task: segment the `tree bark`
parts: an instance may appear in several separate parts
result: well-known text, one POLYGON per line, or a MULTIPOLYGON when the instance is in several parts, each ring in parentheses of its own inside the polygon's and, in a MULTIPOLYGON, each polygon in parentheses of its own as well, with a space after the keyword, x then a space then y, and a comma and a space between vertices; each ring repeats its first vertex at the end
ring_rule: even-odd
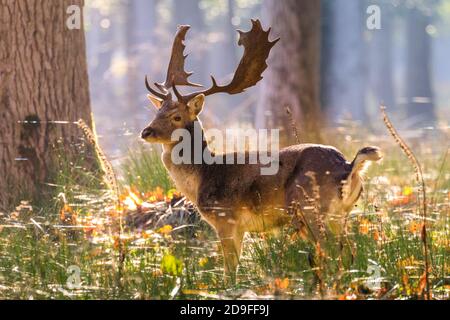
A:
POLYGON ((289 144, 297 142, 293 133, 291 121, 286 112, 286 108, 288 105, 299 128, 301 142, 321 142, 320 127, 321 120, 320 113, 319 91, 320 69, 320 16, 321 8, 320 1, 296 0, 268 0, 263 3, 263 16, 267 17, 264 22, 265 27, 271 26, 273 31, 271 37, 281 37, 281 41, 274 47, 268 62, 269 67, 263 75, 260 99, 256 120, 256 127, 280 128, 281 144, 289 144))
POLYGON ((70 30, 65 23, 69 15, 66 11, 70 5, 78 5, 82 8, 83 0, 42 1, 38 0, 18 1, 0 0, 0 118, 2 122, 0 129, 0 209, 5 209, 22 196, 35 197, 39 196, 44 183, 48 181, 50 173, 56 166, 56 147, 67 160, 73 163, 80 158, 85 149, 80 143, 83 135, 74 123, 82 117, 90 126, 91 120, 84 32, 83 28, 70 30), (66 125, 58 121, 67 121, 66 125))

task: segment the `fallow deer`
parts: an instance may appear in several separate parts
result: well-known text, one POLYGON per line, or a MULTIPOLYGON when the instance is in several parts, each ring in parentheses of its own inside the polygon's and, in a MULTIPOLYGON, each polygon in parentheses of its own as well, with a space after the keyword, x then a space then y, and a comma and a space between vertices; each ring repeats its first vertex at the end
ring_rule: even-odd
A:
MULTIPOLYGON (((319 207, 327 228, 339 234, 344 224, 343 220, 358 199, 362 189, 362 172, 367 163, 381 159, 381 153, 377 147, 367 147, 360 150, 352 162, 348 162, 340 151, 330 146, 307 144, 294 145, 279 151, 279 172, 272 176, 260 175, 261 164, 193 164, 175 164, 171 156, 172 151, 177 142, 171 139, 172 134, 176 129, 185 128, 194 136, 194 123, 200 124, 199 115, 203 109, 205 97, 217 93, 237 94, 257 84, 262 78, 262 73, 267 67, 266 61, 272 48, 279 39, 269 41, 270 29, 264 31, 259 20, 252 20, 252 29, 247 32, 238 31, 240 35, 239 44, 244 46, 244 54, 230 83, 221 87, 212 76, 212 86, 208 89, 184 95, 179 92, 176 86, 189 86, 198 87, 199 85, 189 82, 188 77, 192 74, 185 71, 184 39, 190 26, 179 26, 173 45, 172 52, 165 83, 155 83, 156 89, 151 86, 146 77, 145 84, 150 94, 148 98, 158 110, 155 119, 141 132, 141 137, 148 142, 163 144, 162 160, 178 190, 196 205, 201 215, 215 230, 221 242, 224 258, 224 268, 226 279, 234 279, 240 256, 243 237, 245 232, 261 232, 279 228, 294 220, 298 230, 304 232, 307 225, 312 237, 318 238, 320 227, 311 206, 310 200, 314 195, 314 190, 318 190, 319 207), (302 212, 300 221, 294 219, 293 207, 302 212), (171 89, 178 99, 173 101, 171 89)), ((208 149, 208 143, 203 139, 202 151, 208 149)))

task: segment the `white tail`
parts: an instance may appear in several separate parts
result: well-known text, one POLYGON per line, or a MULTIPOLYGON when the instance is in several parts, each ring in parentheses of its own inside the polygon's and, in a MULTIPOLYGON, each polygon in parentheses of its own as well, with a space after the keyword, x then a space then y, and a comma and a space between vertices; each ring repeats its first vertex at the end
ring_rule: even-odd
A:
POLYGON ((343 202, 345 207, 350 210, 352 205, 356 202, 360 195, 362 191, 362 179, 367 170, 372 162, 382 159, 382 155, 380 149, 377 147, 366 147, 359 150, 355 158, 351 164, 352 169, 348 177, 344 182, 343 189, 343 202))

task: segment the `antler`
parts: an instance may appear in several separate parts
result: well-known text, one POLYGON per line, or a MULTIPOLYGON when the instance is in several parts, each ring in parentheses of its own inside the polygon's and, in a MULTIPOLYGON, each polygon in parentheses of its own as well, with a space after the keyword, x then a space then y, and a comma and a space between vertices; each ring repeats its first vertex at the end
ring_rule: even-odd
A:
POLYGON ((245 32, 238 30, 240 37, 237 45, 244 45, 244 53, 231 81, 229 84, 222 86, 218 85, 214 77, 211 75, 212 85, 209 89, 192 93, 187 95, 182 95, 176 88, 177 85, 184 86, 201 87, 201 85, 189 82, 188 77, 194 73, 184 71, 185 60, 187 56, 184 52, 185 47, 184 42, 186 34, 190 27, 186 25, 179 26, 173 44, 171 57, 167 73, 166 79, 164 83, 155 83, 155 86, 162 92, 158 92, 151 87, 146 79, 146 85, 148 90, 153 94, 163 99, 172 98, 169 89, 172 88, 179 101, 186 103, 199 94, 210 95, 218 93, 238 94, 255 85, 262 79, 262 74, 267 67, 266 61, 272 48, 279 40, 269 41, 270 28, 266 31, 264 31, 259 20, 251 20, 252 26, 251 31, 245 32))
POLYGON ((269 41, 270 27, 267 31, 263 31, 260 21, 251 19, 252 27, 250 31, 246 32, 238 30, 240 37, 238 45, 244 45, 244 53, 231 81, 229 84, 222 86, 218 85, 216 79, 211 75, 212 85, 209 89, 192 93, 182 97, 184 102, 188 102, 194 97, 200 94, 204 94, 206 96, 218 93, 227 93, 231 95, 240 93, 245 91, 246 89, 255 85, 262 79, 262 74, 267 67, 266 61, 272 48, 280 39, 278 38, 273 41, 269 41))
POLYGON ((149 83, 148 80, 147 75, 145 78, 145 84, 148 91, 157 97, 158 97, 164 100, 168 100, 171 99, 171 95, 165 88, 159 87, 161 86, 157 83, 155 83, 155 84, 161 92, 159 92, 152 88, 149 83))
POLYGON ((185 47, 184 42, 187 31, 191 28, 187 25, 182 25, 178 27, 178 29, 173 44, 171 57, 169 65, 165 82, 161 85, 166 88, 171 88, 175 85, 180 85, 196 87, 203 87, 199 84, 189 82, 188 78, 194 73, 190 72, 186 72, 184 69, 185 61, 188 55, 184 55, 184 51, 185 47))
POLYGON ((176 85, 180 85, 197 87, 201 87, 201 85, 189 82, 188 77, 192 75, 192 72, 187 72, 184 70, 185 60, 188 55, 184 55, 184 51, 185 47, 184 42, 187 31, 191 28, 187 25, 180 25, 174 39, 171 56, 167 72, 166 79, 164 83, 154 83, 155 85, 161 92, 158 92, 151 87, 148 82, 147 77, 145 82, 148 90, 153 94, 160 98, 165 99, 171 98, 170 92, 168 90, 176 85))

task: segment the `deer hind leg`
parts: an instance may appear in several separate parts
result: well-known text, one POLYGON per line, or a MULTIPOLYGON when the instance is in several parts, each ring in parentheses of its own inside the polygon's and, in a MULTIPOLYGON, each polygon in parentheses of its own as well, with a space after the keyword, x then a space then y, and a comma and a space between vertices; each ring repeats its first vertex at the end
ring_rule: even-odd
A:
POLYGON ((229 222, 226 222, 217 228, 217 232, 222 246, 224 262, 224 270, 225 282, 233 284, 236 282, 236 274, 242 248, 242 244, 244 233, 237 225, 229 222))
POLYGON ((320 236, 319 227, 316 222, 318 221, 313 209, 316 205, 311 187, 311 179, 304 175, 299 175, 298 177, 286 186, 285 203, 289 217, 291 216, 291 222, 298 236, 303 239, 308 239, 314 242, 320 240, 320 236))

